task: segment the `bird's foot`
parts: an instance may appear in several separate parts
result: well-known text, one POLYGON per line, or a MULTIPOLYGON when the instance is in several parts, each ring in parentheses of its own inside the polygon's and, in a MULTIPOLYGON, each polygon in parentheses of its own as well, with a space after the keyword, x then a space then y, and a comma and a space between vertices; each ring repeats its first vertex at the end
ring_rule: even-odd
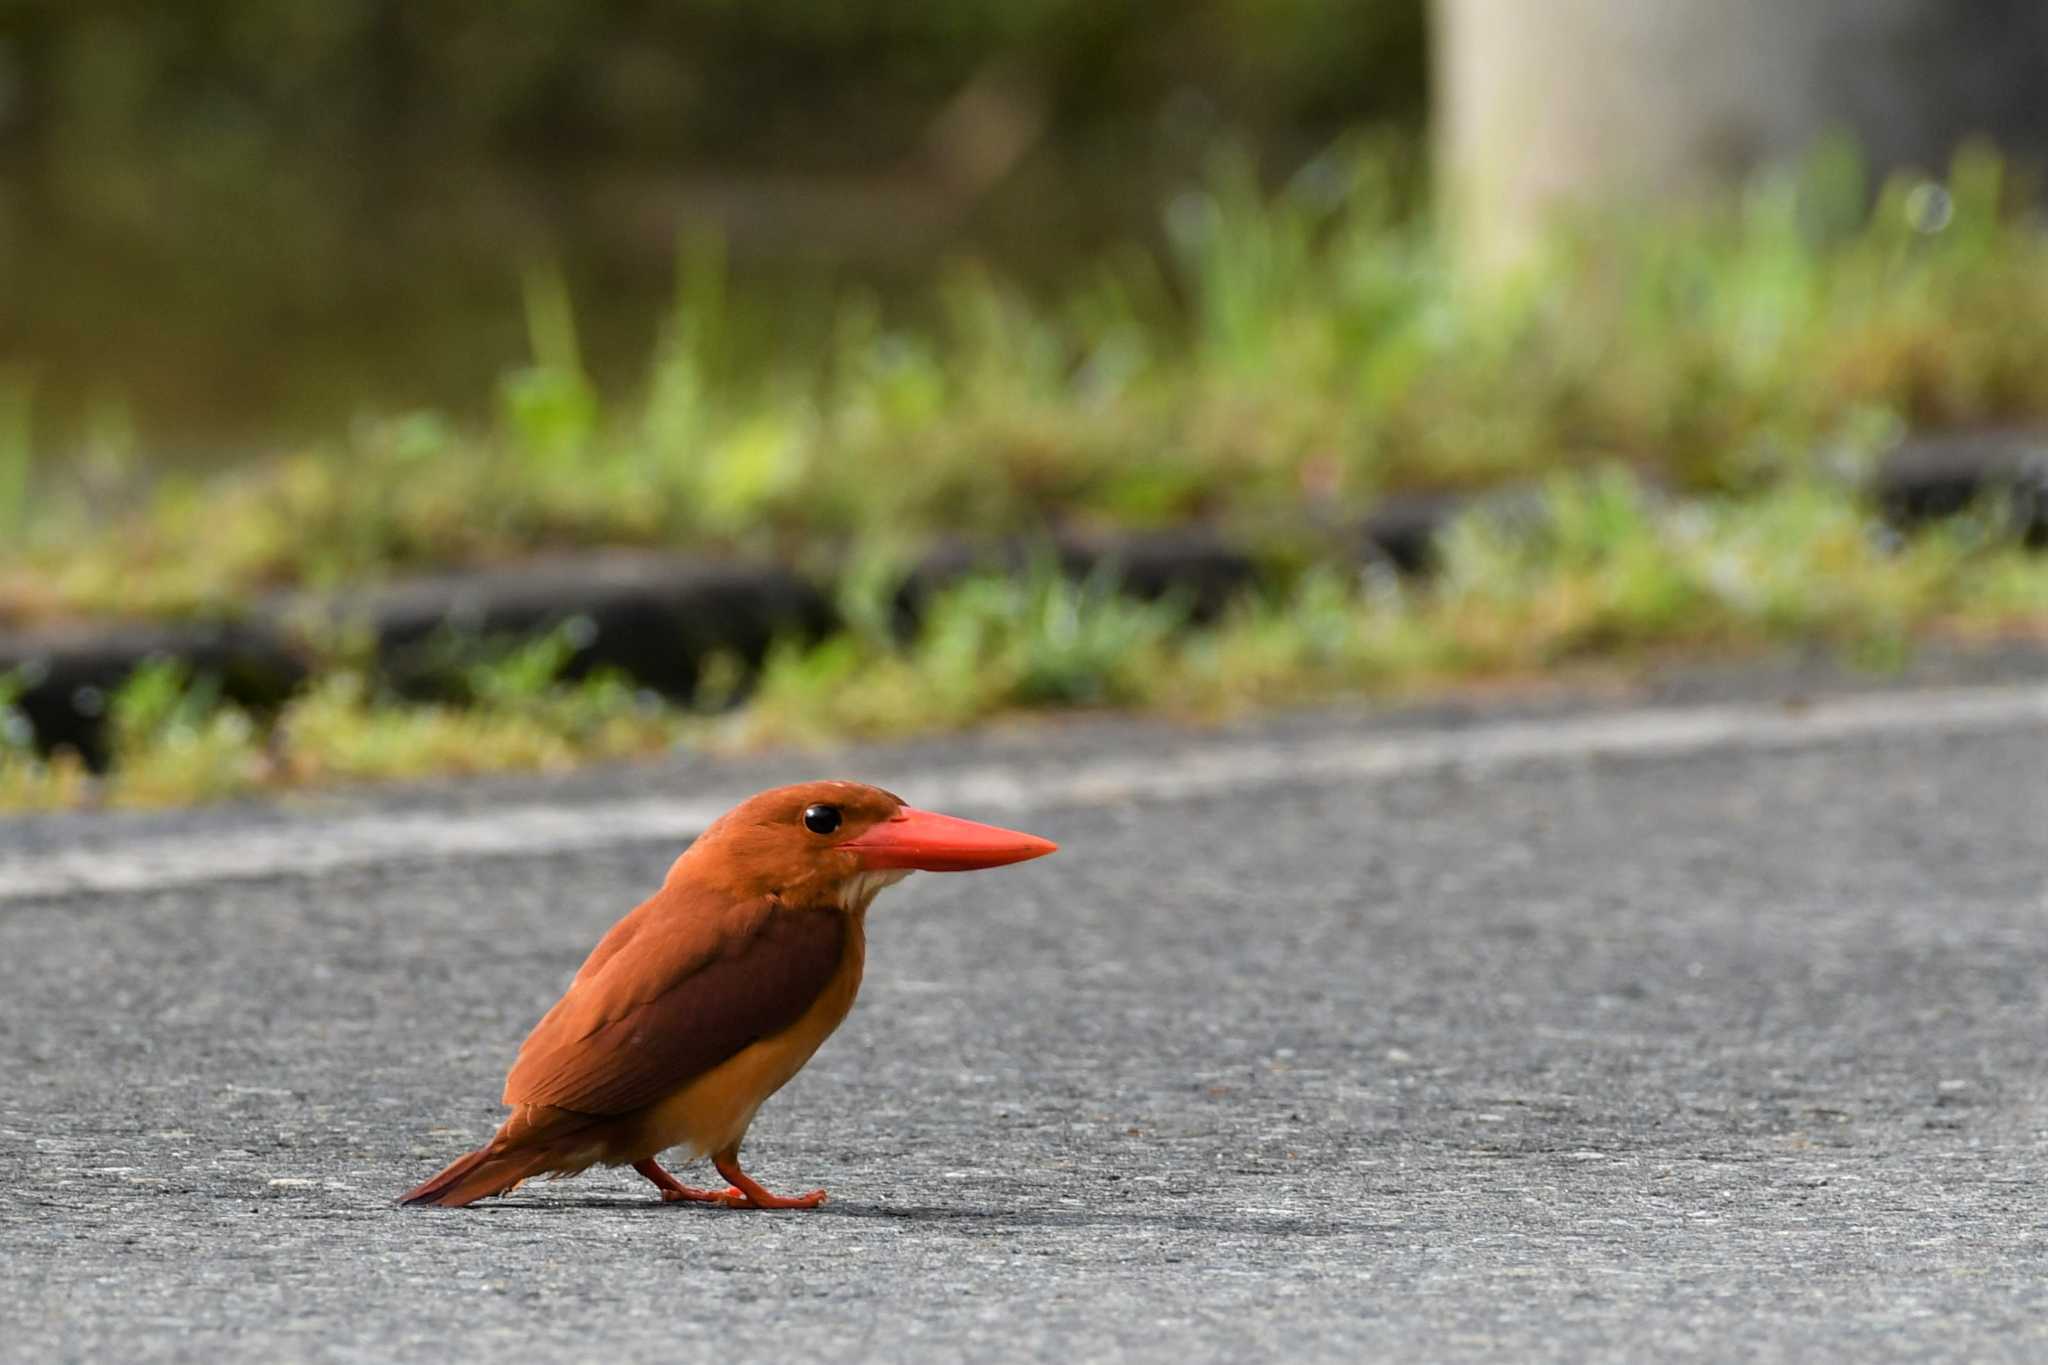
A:
POLYGON ((799 1196, 788 1197, 771 1194, 743 1172, 737 1162, 737 1145, 713 1156, 714 1165, 719 1174, 731 1182, 732 1187, 721 1201, 726 1207, 757 1209, 814 1209, 826 1201, 826 1191, 818 1189, 799 1196))
POLYGON ((822 1188, 799 1196, 787 1197, 772 1194, 738 1170, 735 1162, 729 1170, 720 1162, 720 1173, 735 1183, 723 1190, 711 1190, 683 1185, 651 1158, 635 1163, 634 1169, 657 1186, 664 1202, 691 1202, 716 1204, 727 1208, 771 1210, 776 1209, 813 1209, 823 1203, 827 1196, 822 1188))
POLYGON ((798 1196, 777 1196, 755 1186, 752 1192, 733 1187, 714 1198, 728 1208, 769 1210, 786 1209, 814 1209, 826 1201, 826 1190, 817 1189, 798 1196))

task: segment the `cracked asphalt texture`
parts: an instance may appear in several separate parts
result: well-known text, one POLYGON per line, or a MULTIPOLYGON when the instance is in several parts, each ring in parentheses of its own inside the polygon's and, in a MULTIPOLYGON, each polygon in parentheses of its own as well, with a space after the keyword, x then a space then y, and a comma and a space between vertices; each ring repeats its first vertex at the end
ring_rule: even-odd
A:
MULTIPOLYGON (((316 880, 273 878, 134 895, 1 902, 0 1358, 11 1360, 1195 1360, 2048 1359, 2048 732, 2023 725, 1998 734, 1891 734, 1805 749, 1576 761, 1105 810, 1048 806, 1014 823, 1063 842, 1057 857, 984 875, 912 877, 871 912, 868 981, 850 1022, 757 1120, 745 1158, 772 1190, 831 1189, 819 1212, 763 1214, 664 1205, 630 1172, 597 1172, 464 1211, 398 1210, 394 1195, 491 1131, 509 1058, 601 931, 657 884, 676 846, 648 844, 543 858, 416 862, 316 880)), ((564 799, 690 778, 683 765, 564 782, 564 799)), ((1327 713, 1278 727, 1303 747, 1386 722, 1327 713)), ((71 818, 0 825, 0 840, 40 840, 125 826, 71 818)), ((1089 751, 1172 747, 1168 729, 1097 730, 1089 751)), ((299 820, 318 839, 318 805, 299 812, 225 810, 163 821, 299 820)), ((816 766, 858 777, 858 756, 816 766)))

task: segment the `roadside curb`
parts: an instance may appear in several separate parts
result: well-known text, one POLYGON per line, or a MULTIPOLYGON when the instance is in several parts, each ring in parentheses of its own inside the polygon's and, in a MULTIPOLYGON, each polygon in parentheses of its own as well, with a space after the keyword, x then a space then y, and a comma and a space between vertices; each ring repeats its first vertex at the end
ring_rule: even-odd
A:
MULTIPOLYGON (((724 563, 661 553, 601 552, 481 570, 440 574, 333 596, 282 594, 258 604, 248 616, 225 622, 108 621, 0 632, 0 677, 13 676, 21 687, 14 701, 41 750, 71 746, 95 769, 107 761, 107 700, 139 666, 165 659, 219 680, 224 698, 258 711, 280 706, 312 673, 312 636, 356 627, 364 632, 380 678, 406 695, 429 696, 446 690, 450 654, 465 642, 526 639, 566 625, 570 628, 569 677, 612 667, 670 698, 694 696, 707 661, 722 654, 756 666, 777 638, 819 639, 840 623, 831 586, 778 565, 724 563)), ((1019 573, 1048 558, 1069 576, 1105 575, 1120 591, 1145 600, 1181 596, 1196 619, 1212 619, 1232 597, 1256 583, 1268 558, 1213 526, 1194 526, 1110 535, 940 543, 908 569, 894 599, 898 620, 907 630, 935 591, 974 572, 1019 573)), ((1885 520, 1902 533, 1955 514, 1990 496, 2000 497, 2027 545, 2048 548, 2048 428, 2009 428, 1939 434, 1905 440, 1876 470, 1865 490, 1885 520)), ((1327 557, 1414 574, 1429 572, 1446 525, 1477 505, 1514 517, 1535 506, 1529 486, 1513 485, 1481 493, 1396 495, 1355 523, 1294 530, 1289 540, 1327 557)))
POLYGON ((1904 532, 1961 512, 1988 496, 2003 496, 2016 533, 2032 548, 2048 548, 2048 430, 2037 428, 2002 428, 1928 435, 1903 442, 1879 468, 1870 488, 1872 496, 1892 526, 1904 532))
POLYGON ((223 698, 258 712, 277 708, 312 675, 315 638, 361 630, 380 678, 405 695, 428 697, 446 689, 449 661, 479 642, 524 640, 567 625, 573 649, 564 671, 573 678, 603 667, 618 668, 644 685, 678 698, 693 695, 705 663, 721 653, 757 665, 775 638, 818 638, 837 623, 830 601, 818 584, 779 567, 717 563, 677 556, 607 553, 473 572, 436 575, 334 596, 281 594, 259 603, 248 616, 225 622, 100 621, 0 634, 0 676, 15 675, 23 686, 14 703, 33 728, 38 749, 73 748, 96 770, 108 758, 107 701, 126 678, 144 665, 171 660, 219 681, 223 698))
POLYGON ((531 638, 567 625, 573 650, 564 671, 574 678, 599 668, 617 668, 647 687, 678 698, 695 694, 705 663, 723 653, 757 665, 778 637, 817 638, 835 627, 838 613, 819 584, 778 566, 721 563, 675 555, 605 553, 543 561, 480 572, 436 575, 323 600, 287 599, 270 607, 273 619, 298 623, 317 618, 342 627, 357 623, 371 633, 379 674, 402 693, 427 696, 439 689, 450 642, 531 638))

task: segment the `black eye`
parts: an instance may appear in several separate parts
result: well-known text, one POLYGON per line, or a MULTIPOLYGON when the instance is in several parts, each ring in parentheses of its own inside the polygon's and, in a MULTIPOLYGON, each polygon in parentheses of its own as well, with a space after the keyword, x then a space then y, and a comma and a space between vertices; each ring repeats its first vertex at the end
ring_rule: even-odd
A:
POLYGON ((805 809, 803 816, 803 823, 811 832, 821 835, 828 835, 836 831, 842 823, 842 816, 839 808, 826 804, 813 804, 805 809))

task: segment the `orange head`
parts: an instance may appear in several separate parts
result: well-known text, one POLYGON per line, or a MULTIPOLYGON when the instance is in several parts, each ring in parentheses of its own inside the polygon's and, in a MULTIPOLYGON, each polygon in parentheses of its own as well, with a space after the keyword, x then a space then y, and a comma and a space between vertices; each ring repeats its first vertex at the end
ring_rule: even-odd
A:
POLYGON ((748 799, 715 821, 676 862, 668 876, 714 885, 740 897, 773 894, 789 904, 832 904, 863 908, 877 890, 916 870, 953 872, 990 868, 1050 854, 1058 846, 1036 836, 916 809, 885 790, 853 782, 819 781, 772 789, 748 799))

